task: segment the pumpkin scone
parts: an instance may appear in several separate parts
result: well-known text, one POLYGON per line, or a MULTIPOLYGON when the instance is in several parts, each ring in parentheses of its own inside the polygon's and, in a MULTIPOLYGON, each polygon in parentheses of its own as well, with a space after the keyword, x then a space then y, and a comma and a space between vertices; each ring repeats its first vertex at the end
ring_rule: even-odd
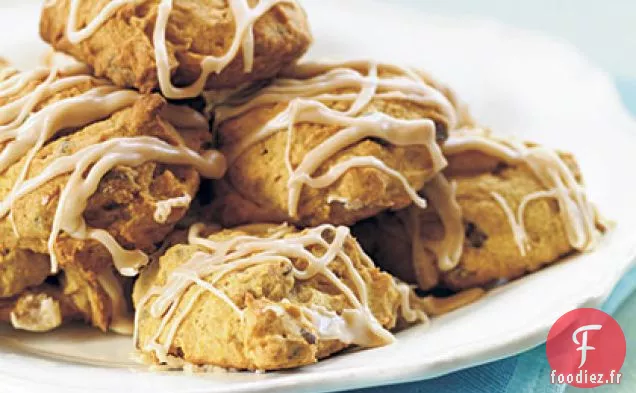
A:
POLYGON ((136 88, 144 93, 160 90, 168 98, 179 99, 196 97, 205 89, 233 88, 256 81, 273 77, 284 67, 302 56, 313 40, 304 11, 295 0, 143 0, 55 0, 44 3, 40 24, 40 35, 57 50, 71 55, 92 67, 96 76, 106 77, 119 86, 136 88))
POLYGON ((466 120, 450 90, 441 86, 424 74, 409 68, 365 61, 354 61, 346 63, 304 63, 288 68, 282 75, 260 90, 238 94, 214 109, 220 149, 228 159, 228 174, 215 184, 216 201, 210 210, 216 219, 229 226, 255 222, 291 222, 301 226, 313 226, 322 224, 349 225, 388 209, 397 210, 414 203, 422 207, 427 203, 415 192, 446 165, 439 143, 446 139, 448 132, 466 120))
POLYGON ((585 193, 578 167, 572 156, 535 145, 497 138, 486 132, 474 129, 453 132, 444 146, 444 152, 449 164, 445 171, 421 190, 431 205, 425 210, 410 208, 400 212, 383 214, 359 224, 353 231, 378 265, 425 290, 441 285, 456 290, 488 285, 503 280, 515 279, 561 259, 571 253, 590 249, 594 245, 603 229, 602 221, 585 193))
POLYGON ((326 225, 300 231, 286 225, 270 225, 260 224, 225 230, 216 230, 206 237, 203 225, 194 225, 189 232, 189 243, 171 247, 160 260, 143 271, 135 286, 136 312, 135 345, 148 363, 182 367, 186 364, 255 370, 285 369, 313 363, 351 345, 373 347, 390 343, 395 339, 389 330, 401 324, 424 320, 423 306, 408 286, 376 268, 346 228, 326 225))
MULTIPOLYGON (((117 88, 104 80, 92 77, 84 65, 72 64, 67 66, 35 69, 21 72, 6 65, 0 67, 0 250, 0 268, 5 273, 0 281, 0 296, 7 297, 17 296, 25 289, 39 285, 46 279, 45 264, 54 276, 61 268, 86 273, 91 280, 110 274, 114 266, 122 275, 134 275, 148 260, 147 256, 172 230, 177 221, 183 217, 198 189, 201 176, 220 177, 224 170, 224 159, 215 151, 205 149, 211 138, 207 119, 193 110, 169 104, 159 95, 141 95, 134 91, 117 88)), ((105 330, 109 324, 95 321, 96 325, 105 330)))

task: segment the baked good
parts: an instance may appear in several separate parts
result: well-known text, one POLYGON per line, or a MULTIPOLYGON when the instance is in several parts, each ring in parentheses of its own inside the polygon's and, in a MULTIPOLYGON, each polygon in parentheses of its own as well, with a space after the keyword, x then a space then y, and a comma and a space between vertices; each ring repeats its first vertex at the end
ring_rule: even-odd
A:
MULTIPOLYGON (((145 95, 115 87, 103 80, 92 77, 84 65, 74 64, 63 67, 43 68, 21 72, 6 65, 0 68, 0 167, 0 267, 4 271, 0 293, 4 297, 14 297, 26 289, 41 284, 46 278, 44 266, 49 264, 49 274, 56 274, 60 268, 77 276, 105 296, 110 296, 100 283, 115 268, 125 275, 132 275, 149 260, 147 256, 171 232, 176 222, 184 216, 192 197, 196 194, 201 176, 218 177, 224 172, 224 160, 216 151, 206 149, 211 138, 206 118, 190 109, 171 105, 158 95, 145 95)), ((109 316, 91 320, 104 330, 109 324, 96 321, 113 319, 109 316)), ((105 308, 94 304, 96 310, 105 308)))
POLYGON ((379 265, 408 282, 415 283, 422 289, 428 290, 440 285, 456 290, 483 286, 514 279, 561 259, 568 254, 593 248, 603 228, 602 221, 585 193, 578 167, 573 156, 533 144, 498 138, 478 128, 454 131, 444 145, 444 153, 449 163, 443 174, 425 187, 422 193, 428 197, 431 206, 426 210, 410 208, 404 211, 377 217, 359 225, 354 231, 366 249, 379 265))
POLYGON ((118 86, 135 88, 146 94, 160 89, 167 98, 189 98, 198 96, 204 89, 236 88, 244 84, 274 76, 286 65, 299 58, 312 42, 305 12, 295 0, 230 1, 222 0, 205 1, 199 0, 116 0, 56 0, 46 2, 41 13, 40 35, 57 50, 70 54, 91 66, 95 75, 108 78, 118 86))
POLYGON ((63 322, 82 317, 61 293, 59 289, 53 286, 42 284, 25 291, 14 297, 0 299, 0 321, 10 323, 14 328, 34 332, 47 332, 60 326, 63 322))
POLYGON ((43 282, 50 274, 50 263, 48 255, 37 253, 27 249, 3 248, 0 252, 0 298, 12 297, 21 293, 26 289, 30 287, 36 286, 43 282))
POLYGON ((202 371, 218 368, 261 371, 289 369, 311 364, 352 346, 375 347, 394 342, 394 332, 473 303, 492 287, 594 246, 605 225, 588 199, 574 158, 536 145, 500 138, 478 128, 467 109, 449 88, 418 69, 374 61, 298 62, 312 41, 305 12, 295 0, 46 0, 42 9, 39 34, 57 50, 43 57, 44 67, 20 72, 0 58, 0 321, 30 332, 46 332, 72 321, 82 321, 99 329, 131 334, 140 359, 152 367, 202 371))
POLYGON ((190 230, 189 243, 171 247, 158 262, 142 272, 135 288, 136 310, 135 345, 148 362, 182 368, 186 364, 219 366, 229 368, 256 370, 284 369, 313 363, 352 344, 368 347, 388 344, 395 339, 389 331, 400 323, 409 323, 425 319, 422 307, 408 286, 396 282, 393 277, 377 269, 349 233, 349 228, 325 225, 300 231, 286 225, 254 225, 228 230, 214 230, 207 237, 205 226, 197 225, 190 230))
POLYGON ((9 322, 13 328, 35 332, 46 332, 59 327, 64 323, 75 321, 82 321, 104 331, 108 330, 127 335, 132 333, 133 308, 131 302, 132 279, 123 277, 111 269, 103 269, 96 274, 92 271, 70 267, 66 267, 54 276, 49 276, 43 283, 29 287, 14 296, 0 298, 0 321, 9 322))
POLYGON ((345 63, 302 63, 290 68, 270 84, 254 92, 241 93, 216 107, 214 112, 220 149, 226 155, 229 164, 226 177, 215 184, 215 202, 211 208, 215 219, 228 226, 257 222, 290 222, 303 226, 313 226, 322 224, 349 225, 387 209, 401 209, 414 202, 423 208, 426 202, 415 193, 446 164, 438 143, 446 138, 448 132, 466 121, 458 110, 459 103, 448 89, 440 86, 429 77, 410 68, 365 61, 353 61, 345 63))

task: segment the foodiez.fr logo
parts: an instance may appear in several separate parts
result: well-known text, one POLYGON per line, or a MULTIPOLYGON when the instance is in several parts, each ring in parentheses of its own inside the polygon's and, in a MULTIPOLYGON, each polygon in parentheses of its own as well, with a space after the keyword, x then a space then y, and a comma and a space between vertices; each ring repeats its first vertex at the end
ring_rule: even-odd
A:
POLYGON ((621 382, 622 374, 619 372, 624 362, 626 354, 626 343, 624 333, 616 320, 609 315, 597 309, 585 308, 570 311, 557 320, 550 330, 546 345, 546 354, 552 370, 550 376, 551 383, 568 384, 576 387, 585 388, 596 387, 605 384, 616 384, 621 382))

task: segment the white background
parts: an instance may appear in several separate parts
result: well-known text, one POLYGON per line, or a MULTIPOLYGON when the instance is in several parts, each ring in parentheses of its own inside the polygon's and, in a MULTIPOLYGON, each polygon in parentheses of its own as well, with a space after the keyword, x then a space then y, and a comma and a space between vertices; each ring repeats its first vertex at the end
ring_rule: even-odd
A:
POLYGON ((383 0, 383 2, 399 4, 433 13, 447 15, 471 15, 497 19, 515 26, 539 31, 564 38, 574 44, 595 63, 614 75, 623 78, 636 78, 636 0, 463 0, 383 0))
MULTIPOLYGON (((564 38, 574 44, 595 63, 607 71, 620 78, 636 79, 636 0, 377 0, 386 3, 392 3, 432 13, 446 15, 468 15, 496 19, 515 26, 539 31, 564 38)), ((27 2, 39 3, 43 0, 0 0, 0 6, 18 5, 27 2)))

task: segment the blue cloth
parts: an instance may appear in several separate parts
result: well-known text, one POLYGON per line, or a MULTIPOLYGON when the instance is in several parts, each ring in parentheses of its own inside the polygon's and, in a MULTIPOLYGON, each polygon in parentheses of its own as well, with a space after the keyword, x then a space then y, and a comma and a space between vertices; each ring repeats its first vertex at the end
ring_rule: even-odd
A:
MULTIPOLYGON (((549 383, 550 368, 545 353, 545 345, 541 345, 517 356, 464 370, 430 380, 375 388, 356 390, 351 393, 478 393, 563 393, 577 390, 563 385, 553 385, 549 383)), ((606 312, 615 314, 624 303, 629 310, 620 310, 623 315, 636 315, 636 267, 619 282, 619 283, 602 308, 606 312)), ((626 365, 636 363, 636 351, 629 350, 636 343, 636 325, 631 318, 625 316, 624 320, 618 319, 625 332, 628 343, 628 357, 622 371, 625 375, 626 365), (631 360, 630 355, 635 358, 631 360)), ((624 80, 618 79, 617 85, 627 107, 636 115, 636 80, 624 80)), ((605 386, 597 389, 606 392, 636 391, 636 380, 626 380, 624 375, 623 385, 605 386)))

